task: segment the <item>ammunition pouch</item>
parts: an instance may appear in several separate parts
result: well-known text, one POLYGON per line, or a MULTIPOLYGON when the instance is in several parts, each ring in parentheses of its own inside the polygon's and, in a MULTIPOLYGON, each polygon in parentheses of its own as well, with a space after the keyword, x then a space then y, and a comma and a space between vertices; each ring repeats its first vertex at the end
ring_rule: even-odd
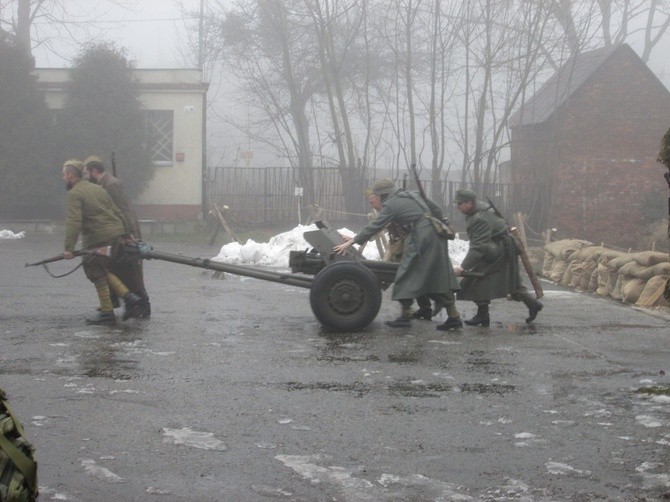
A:
POLYGON ((455 232, 450 226, 447 221, 444 221, 437 218, 426 212, 425 217, 430 221, 438 235, 439 236, 446 239, 453 240, 455 239, 455 232))

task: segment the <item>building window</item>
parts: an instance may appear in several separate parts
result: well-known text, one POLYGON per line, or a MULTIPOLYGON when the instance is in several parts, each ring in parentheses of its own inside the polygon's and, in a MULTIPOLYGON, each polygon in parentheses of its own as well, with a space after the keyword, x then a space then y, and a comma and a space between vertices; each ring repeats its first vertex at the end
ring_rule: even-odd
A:
POLYGON ((146 113, 146 118, 147 136, 149 143, 152 161, 158 166, 171 166, 173 163, 173 133, 174 131, 173 110, 148 110, 146 113))

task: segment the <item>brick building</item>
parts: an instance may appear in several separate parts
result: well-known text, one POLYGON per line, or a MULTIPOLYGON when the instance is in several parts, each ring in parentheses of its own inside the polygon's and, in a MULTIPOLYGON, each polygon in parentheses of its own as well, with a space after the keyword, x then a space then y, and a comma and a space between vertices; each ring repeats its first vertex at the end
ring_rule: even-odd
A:
POLYGON ((539 183, 549 186, 549 199, 536 201, 536 213, 528 216, 538 228, 557 227, 559 238, 580 238, 612 245, 636 247, 646 234, 645 226, 651 222, 650 209, 665 197, 664 166, 656 162, 660 140, 670 125, 670 93, 646 65, 627 44, 603 48, 578 55, 563 66, 510 118, 511 154, 508 174, 511 182, 528 184, 539 183))

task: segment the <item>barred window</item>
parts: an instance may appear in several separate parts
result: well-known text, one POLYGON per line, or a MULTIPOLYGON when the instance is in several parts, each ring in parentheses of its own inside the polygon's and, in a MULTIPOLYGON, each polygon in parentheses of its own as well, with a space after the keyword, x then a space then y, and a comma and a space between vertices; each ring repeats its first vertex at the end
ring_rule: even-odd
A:
POLYGON ((171 166, 173 163, 173 134, 174 130, 173 125, 173 110, 148 110, 146 113, 146 120, 147 136, 149 143, 152 161, 158 166, 171 166))

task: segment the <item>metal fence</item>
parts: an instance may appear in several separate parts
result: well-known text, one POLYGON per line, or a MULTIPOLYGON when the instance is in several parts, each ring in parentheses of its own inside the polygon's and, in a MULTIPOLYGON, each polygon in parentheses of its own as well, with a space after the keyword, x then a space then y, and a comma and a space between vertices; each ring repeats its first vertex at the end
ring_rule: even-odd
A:
MULTIPOLYGON (((208 202, 229 206, 228 216, 236 226, 248 227, 277 224, 306 223, 309 218, 308 204, 316 204, 324 210, 324 217, 334 224, 363 224, 368 218, 361 212, 349 212, 345 205, 340 171, 336 168, 314 167, 314 201, 309 201, 300 195, 297 173, 291 167, 269 167, 263 168, 241 167, 217 167, 210 170, 212 174, 208 184, 208 202)), ((497 183, 481 185, 476 192, 482 197, 489 197, 500 211, 508 218, 518 211, 526 214, 529 224, 544 230, 547 209, 546 204, 549 199, 547 187, 497 183)), ((473 184, 457 182, 442 182, 435 193, 440 194, 432 199, 441 206, 446 216, 459 227, 464 219, 451 202, 456 190, 460 188, 474 189, 473 184)), ((422 184, 427 195, 433 193, 431 181, 426 179, 422 184)), ((360 187, 361 199, 372 180, 366 180, 366 184, 360 187)))

